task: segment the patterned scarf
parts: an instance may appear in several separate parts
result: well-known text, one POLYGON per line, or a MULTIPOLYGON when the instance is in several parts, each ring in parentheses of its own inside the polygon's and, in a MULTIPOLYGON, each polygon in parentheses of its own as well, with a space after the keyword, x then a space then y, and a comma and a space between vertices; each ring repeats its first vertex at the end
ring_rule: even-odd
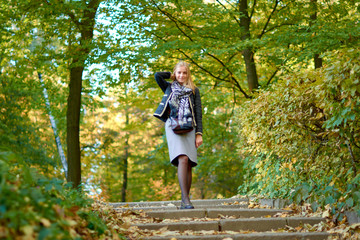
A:
POLYGON ((181 122, 186 122, 187 117, 192 115, 191 114, 190 105, 189 101, 189 97, 192 92, 192 89, 181 85, 178 81, 174 81, 171 86, 171 87, 173 94, 170 100, 170 105, 176 109, 173 110, 176 110, 177 114, 177 119, 181 122))

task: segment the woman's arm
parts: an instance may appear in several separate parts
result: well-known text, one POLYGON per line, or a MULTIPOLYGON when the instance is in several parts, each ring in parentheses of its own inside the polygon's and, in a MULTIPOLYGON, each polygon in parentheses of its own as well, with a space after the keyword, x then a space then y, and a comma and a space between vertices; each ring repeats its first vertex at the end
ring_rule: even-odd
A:
POLYGON ((170 79, 171 73, 169 72, 156 72, 155 75, 155 79, 158 85, 159 85, 163 92, 165 92, 165 91, 170 83, 165 80, 166 79, 170 79))
POLYGON ((203 130, 202 123, 202 109, 200 92, 198 88, 196 88, 195 91, 195 119, 197 124, 196 128, 196 132, 195 145, 197 149, 203 142, 202 134, 203 130))
POLYGON ((195 120, 197 125, 196 128, 196 135, 202 135, 203 131, 202 120, 202 110, 201 99, 200 92, 198 88, 196 88, 195 91, 194 99, 195 103, 195 120))

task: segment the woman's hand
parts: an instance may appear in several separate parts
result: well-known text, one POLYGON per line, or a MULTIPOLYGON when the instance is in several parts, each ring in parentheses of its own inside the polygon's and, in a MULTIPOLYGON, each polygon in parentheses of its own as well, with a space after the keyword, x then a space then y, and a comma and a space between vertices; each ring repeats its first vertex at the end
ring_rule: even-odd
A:
POLYGON ((198 134, 196 135, 195 144, 197 149, 200 145, 202 145, 203 141, 202 135, 198 134))

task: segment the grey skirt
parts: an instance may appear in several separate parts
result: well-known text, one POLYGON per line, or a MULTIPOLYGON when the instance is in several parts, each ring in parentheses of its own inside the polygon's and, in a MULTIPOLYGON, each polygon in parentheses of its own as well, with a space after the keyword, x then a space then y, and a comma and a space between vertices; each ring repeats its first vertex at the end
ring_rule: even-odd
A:
POLYGON ((195 129, 190 132, 183 134, 175 134, 171 128, 170 123, 170 119, 168 119, 165 124, 165 128, 167 141, 168 145, 170 160, 170 161, 173 165, 178 166, 178 158, 180 155, 184 155, 188 156, 189 159, 192 167, 196 166, 197 164, 197 150, 195 144, 195 129))

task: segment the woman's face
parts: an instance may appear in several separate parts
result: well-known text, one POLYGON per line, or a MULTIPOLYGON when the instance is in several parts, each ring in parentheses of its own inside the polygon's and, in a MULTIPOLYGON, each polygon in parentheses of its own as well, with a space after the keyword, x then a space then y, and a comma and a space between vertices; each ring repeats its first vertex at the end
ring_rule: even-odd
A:
POLYGON ((175 72, 175 76, 177 81, 182 85, 185 83, 186 83, 187 79, 188 79, 188 75, 186 67, 182 66, 181 66, 177 68, 175 72))

